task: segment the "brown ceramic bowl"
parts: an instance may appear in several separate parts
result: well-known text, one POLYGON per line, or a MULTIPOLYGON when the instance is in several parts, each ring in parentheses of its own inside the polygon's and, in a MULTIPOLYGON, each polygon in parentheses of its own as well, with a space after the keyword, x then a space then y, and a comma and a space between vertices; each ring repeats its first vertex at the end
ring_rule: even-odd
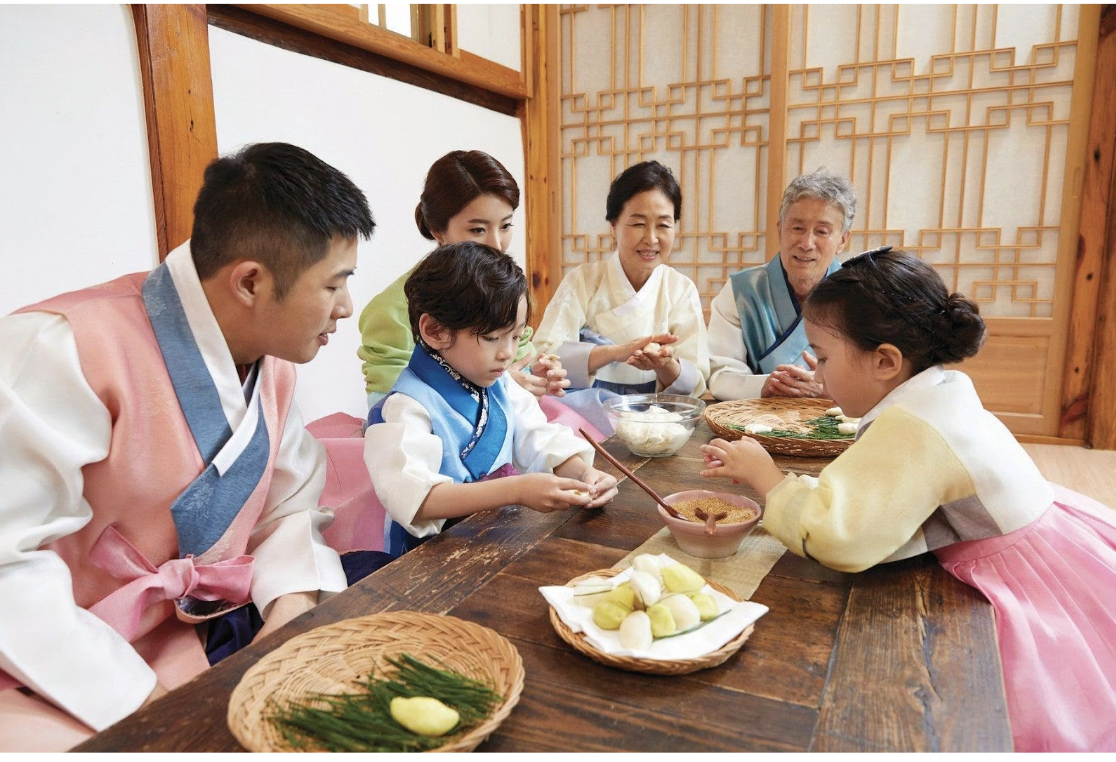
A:
POLYGON ((718 523, 714 535, 705 534, 705 523, 672 518, 662 506, 656 506, 659 514, 682 551, 692 556, 700 558, 720 558, 730 556, 737 552, 743 540, 762 519, 763 508, 754 501, 741 495, 703 490, 691 490, 671 494, 663 498, 666 503, 673 506, 681 502, 703 499, 719 499, 734 505, 752 509, 756 514, 751 520, 737 523, 718 523))

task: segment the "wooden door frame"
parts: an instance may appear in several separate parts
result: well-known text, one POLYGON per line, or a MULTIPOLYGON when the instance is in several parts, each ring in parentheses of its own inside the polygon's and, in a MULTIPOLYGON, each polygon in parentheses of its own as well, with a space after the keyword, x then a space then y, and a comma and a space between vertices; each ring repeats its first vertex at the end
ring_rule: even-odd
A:
POLYGON ((532 313, 531 324, 537 328, 545 308, 562 277, 561 259, 562 195, 559 117, 560 113, 559 44, 560 20, 558 5, 522 5, 522 33, 524 73, 527 79, 528 97, 521 105, 520 112, 524 143, 526 199, 526 257, 532 313))
POLYGON ((171 251, 189 238, 192 230, 193 206, 202 184, 205 168, 218 156, 209 51, 207 14, 205 4, 147 5, 132 4, 131 9, 136 31, 147 126, 157 239, 160 262, 171 251))
POLYGON ((1064 368, 1060 434, 1062 438, 1083 440, 1092 447, 1108 450, 1116 449, 1116 92, 1112 84, 1116 79, 1116 6, 1106 5, 1099 22, 1093 93, 1082 190, 1077 256, 1074 267, 1069 331, 1064 368))

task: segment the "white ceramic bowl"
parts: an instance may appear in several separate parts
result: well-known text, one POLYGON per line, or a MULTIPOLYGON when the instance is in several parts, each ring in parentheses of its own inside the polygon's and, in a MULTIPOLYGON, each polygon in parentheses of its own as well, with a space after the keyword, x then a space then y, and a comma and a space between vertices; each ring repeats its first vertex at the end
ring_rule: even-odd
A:
POLYGON ((706 535, 704 523, 675 518, 669 515, 662 506, 656 506, 660 517, 669 529, 680 549, 689 555, 700 558, 720 558, 730 556, 736 553, 744 539, 760 521, 764 509, 754 501, 742 495, 701 490, 689 490, 668 495, 663 498, 666 503, 673 506, 684 501, 707 499, 721 499, 733 505, 750 508, 755 512, 754 518, 745 522, 717 524, 715 534, 706 535))
POLYGON ((605 408, 617 436, 633 454, 643 457, 660 457, 672 455, 688 441, 698 423, 703 417, 706 402, 693 397, 665 394, 633 394, 611 398, 605 402, 605 408))

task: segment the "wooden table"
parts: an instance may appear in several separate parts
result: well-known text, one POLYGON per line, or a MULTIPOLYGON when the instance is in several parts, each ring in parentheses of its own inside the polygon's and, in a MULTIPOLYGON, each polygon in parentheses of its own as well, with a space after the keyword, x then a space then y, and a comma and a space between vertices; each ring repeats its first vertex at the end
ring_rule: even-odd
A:
MULTIPOLYGON (((479 751, 579 752, 608 751, 1002 751, 1012 750, 992 613, 982 596, 948 576, 930 555, 852 575, 836 572, 786 552, 751 598, 770 607, 743 648, 720 667, 668 678, 606 668, 572 650, 552 629, 539 586, 564 583, 578 574, 612 566, 662 527, 651 501, 635 484, 624 481, 614 502, 601 511, 569 511, 545 514, 514 506, 470 518, 163 698, 77 747, 75 751, 240 752, 226 725, 227 699, 246 669, 288 638, 324 624, 377 612, 406 609, 450 614, 488 626, 510 638, 523 658, 527 681, 518 706, 479 751)), ((699 445, 712 436, 703 423, 688 444, 674 458, 636 459, 615 441, 607 447, 661 493, 712 486, 699 476, 699 445)), ((778 461, 782 468, 816 474, 826 461, 786 457, 778 461)))

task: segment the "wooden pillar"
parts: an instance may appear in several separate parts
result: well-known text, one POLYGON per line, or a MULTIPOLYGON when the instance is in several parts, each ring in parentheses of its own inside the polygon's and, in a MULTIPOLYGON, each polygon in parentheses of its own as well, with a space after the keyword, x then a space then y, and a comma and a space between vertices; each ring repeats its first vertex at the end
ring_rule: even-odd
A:
MULTIPOLYGON (((1107 135, 1107 153, 1109 192, 1107 200, 1107 227, 1098 287, 1100 295, 1096 321, 1096 335, 1089 414, 1088 442, 1097 449, 1116 450, 1116 92, 1112 84, 1116 79, 1116 6, 1108 5, 1102 18, 1097 63, 1095 109, 1103 108, 1106 121, 1101 130, 1101 140, 1107 135)), ((1095 149, 1100 150, 1099 142, 1095 149)))
POLYGON ((771 62, 767 181, 767 197, 765 223, 765 238, 768 260, 778 253, 778 224, 779 208, 786 183, 786 134, 790 33, 790 7, 785 5, 770 5, 772 15, 771 62))
MULTIPOLYGON (((1087 138, 1071 308, 1064 368, 1062 404, 1059 435, 1066 439, 1082 439, 1098 449, 1116 449, 1116 343, 1116 273, 1113 254, 1116 243, 1116 95, 1112 85, 1116 78, 1116 10, 1110 5, 1100 21, 1096 51, 1091 112, 1087 138)), ((1082 13, 1100 13, 1099 7, 1082 7, 1082 13)))
POLYGON ((137 37, 146 116, 158 243, 160 259, 191 236, 195 197, 202 184, 205 167, 218 156, 208 40, 206 5, 137 4, 131 6, 137 37))
POLYGON ((526 172, 526 266, 533 309, 532 324, 537 326, 554 290, 561 279, 561 214, 560 111, 559 53, 558 48, 560 21, 557 5, 522 5, 523 70, 527 83, 529 97, 520 105, 526 172))

